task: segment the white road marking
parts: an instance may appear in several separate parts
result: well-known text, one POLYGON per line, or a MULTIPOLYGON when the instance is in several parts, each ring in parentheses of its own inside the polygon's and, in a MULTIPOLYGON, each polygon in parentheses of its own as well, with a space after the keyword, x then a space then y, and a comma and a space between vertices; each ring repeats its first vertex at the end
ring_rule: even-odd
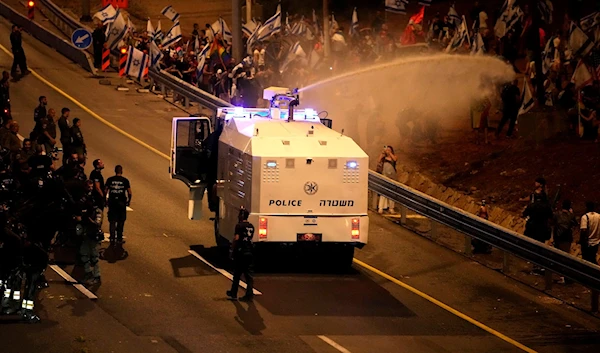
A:
POLYGON ((89 298, 94 300, 99 298, 96 295, 90 291, 84 286, 80 284, 61 268, 57 265, 50 265, 51 270, 52 269, 65 280, 73 285, 78 290, 89 298))
MULTIPOLYGON (((201 256, 196 252, 192 250, 188 250, 188 252, 212 268, 216 271, 220 273, 227 278, 232 281, 233 281, 233 275, 226 271, 222 269, 216 267, 209 262, 201 256)), ((253 288, 253 291, 254 295, 262 295, 262 293, 255 288, 253 288)), ((247 287, 246 283, 240 280, 240 286, 245 289, 247 289, 247 287)))
POLYGON ((345 348, 329 338, 325 336, 321 335, 318 335, 320 336, 316 336, 334 348, 340 352, 345 353, 351 353, 350 351, 345 348))
POLYGON ((128 206, 126 208, 127 211, 133 211, 133 209, 128 206))

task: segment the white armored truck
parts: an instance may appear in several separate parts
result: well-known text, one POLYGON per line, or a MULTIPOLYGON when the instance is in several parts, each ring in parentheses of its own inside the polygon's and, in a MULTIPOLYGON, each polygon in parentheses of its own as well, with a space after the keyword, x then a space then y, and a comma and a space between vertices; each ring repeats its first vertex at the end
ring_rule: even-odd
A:
POLYGON ((233 239, 240 207, 250 211, 249 221, 257 228, 254 239, 257 247, 276 246, 318 247, 341 265, 350 265, 355 247, 362 248, 368 241, 368 156, 352 139, 331 129, 331 120, 324 119, 325 125, 313 109, 294 109, 300 100, 286 89, 273 87, 265 90, 264 98, 271 101, 271 108, 249 108, 227 107, 218 109, 213 132, 211 120, 206 117, 173 118, 170 177, 185 182, 190 189, 189 219, 201 218, 202 200, 206 190, 210 210, 214 212, 216 244, 226 244, 233 239))

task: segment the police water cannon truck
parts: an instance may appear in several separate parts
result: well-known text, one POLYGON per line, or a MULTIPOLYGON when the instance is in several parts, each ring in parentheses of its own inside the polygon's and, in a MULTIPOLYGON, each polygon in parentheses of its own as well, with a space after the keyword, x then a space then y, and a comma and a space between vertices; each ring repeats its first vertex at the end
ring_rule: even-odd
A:
POLYGON ((213 121, 207 117, 173 118, 170 169, 171 178, 183 181, 190 189, 188 217, 193 220, 201 218, 203 195, 207 194, 209 208, 214 213, 215 236, 218 246, 232 241, 240 207, 250 211, 249 221, 257 227, 254 239, 257 247, 290 246, 319 249, 342 265, 351 265, 355 247, 362 248, 368 241, 368 156, 351 138, 331 129, 331 119, 321 119, 313 109, 299 109, 299 97, 296 91, 278 87, 270 87, 264 91, 263 98, 271 102, 270 108, 251 108, 229 107, 219 108, 213 121))

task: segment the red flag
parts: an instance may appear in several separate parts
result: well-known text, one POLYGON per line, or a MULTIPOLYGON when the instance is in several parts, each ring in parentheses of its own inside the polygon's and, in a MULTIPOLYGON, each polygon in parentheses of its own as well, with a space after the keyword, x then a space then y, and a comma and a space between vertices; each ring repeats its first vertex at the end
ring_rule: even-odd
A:
POLYGON ((424 18, 424 14, 425 6, 423 6, 419 12, 411 17, 409 21, 409 25, 411 23, 418 24, 422 22, 424 18))

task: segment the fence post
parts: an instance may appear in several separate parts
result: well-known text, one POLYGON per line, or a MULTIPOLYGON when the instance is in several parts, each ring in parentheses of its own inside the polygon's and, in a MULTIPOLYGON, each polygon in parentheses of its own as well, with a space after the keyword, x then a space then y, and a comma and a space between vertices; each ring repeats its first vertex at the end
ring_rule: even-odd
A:
POLYGON ((187 110, 190 106, 190 101, 188 97, 184 97, 184 105, 187 110))
POLYGON ((503 266, 502 270, 505 274, 509 273, 510 269, 510 254, 507 252, 503 252, 503 266))
POLYGON ((596 290, 591 289, 591 311, 594 312, 598 312, 599 308, 599 292, 596 290))
POLYGON ((378 204, 378 194, 375 192, 371 192, 371 208, 375 210, 377 210, 378 204))
POLYGON ((470 256, 472 256, 473 255, 472 250, 472 243, 471 245, 472 238, 468 236, 464 236, 464 251, 465 255, 470 256))
POLYGON ((401 219, 400 221, 401 225, 405 225, 407 221, 407 209, 405 206, 401 205, 400 208, 401 219))
POLYGON ((545 290, 550 290, 552 289, 553 281, 553 273, 549 269, 545 269, 544 274, 545 286, 545 290))
POLYGON ((430 231, 431 237, 435 240, 437 240, 439 235, 439 224, 435 221, 431 219, 429 219, 431 229, 430 231))

